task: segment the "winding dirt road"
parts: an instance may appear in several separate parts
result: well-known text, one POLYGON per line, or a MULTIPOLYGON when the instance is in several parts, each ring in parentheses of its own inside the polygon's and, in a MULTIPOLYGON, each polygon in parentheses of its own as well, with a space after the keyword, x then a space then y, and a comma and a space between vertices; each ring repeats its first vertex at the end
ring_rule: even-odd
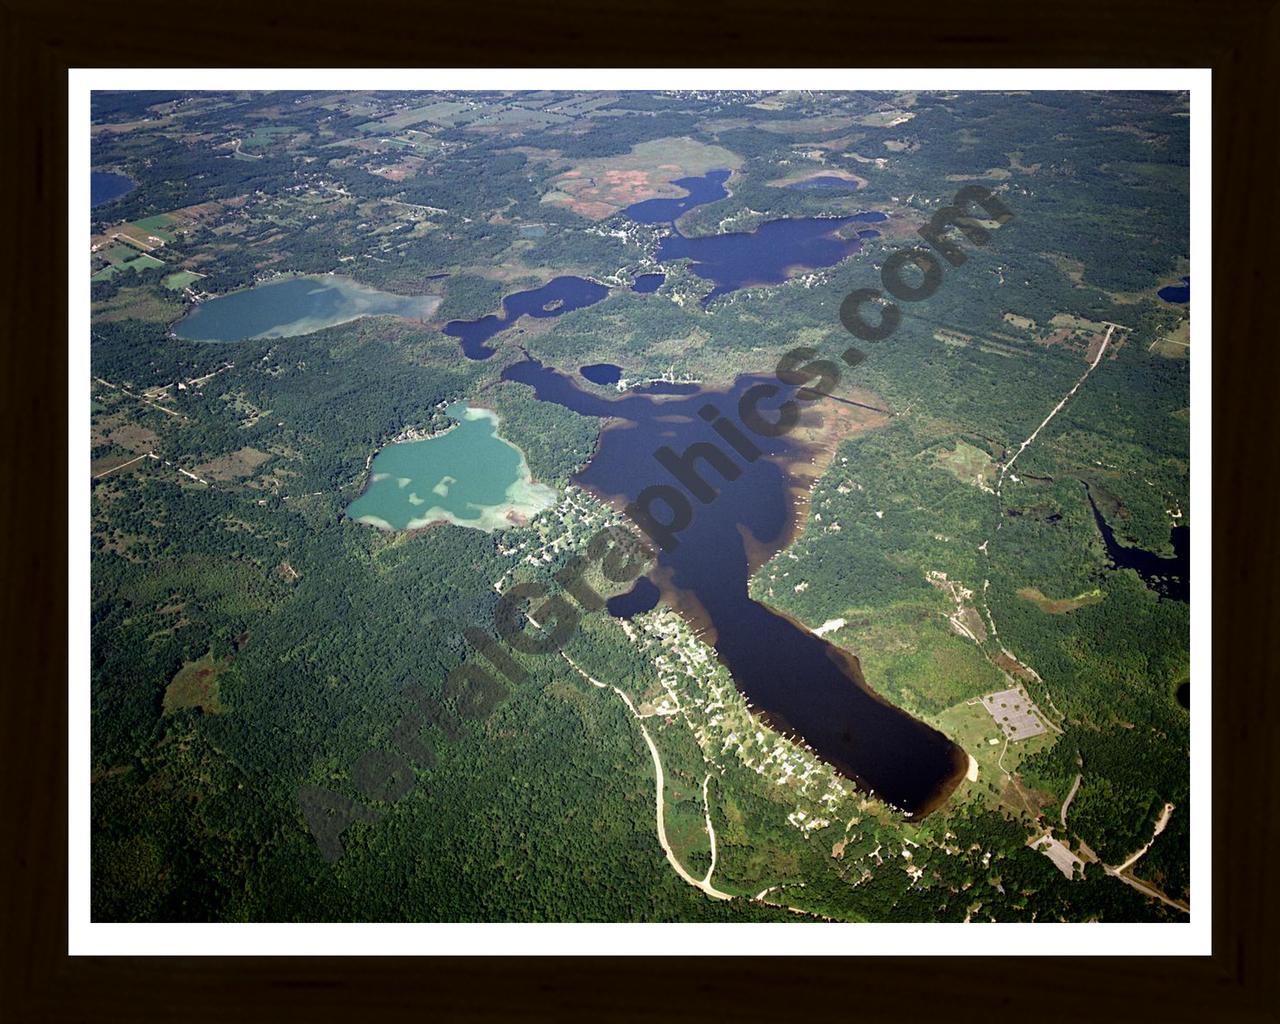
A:
POLYGON ((1156 824, 1151 839, 1139 850, 1133 854, 1122 864, 1118 866, 1102 865, 1106 874, 1119 880, 1145 895, 1159 900, 1169 906, 1186 913, 1190 913, 1190 908, 1186 903, 1171 898, 1155 887, 1126 873, 1148 850, 1167 825, 1175 806, 1171 803, 1166 803, 1156 824))
POLYGON ((1067 811, 1078 790, 1082 780, 1082 774, 1078 772, 1071 789, 1061 808, 1061 823, 1065 827, 1067 823, 1067 811))
POLYGON ((716 840, 706 800, 708 775, 703 784, 704 806, 711 851, 712 862, 705 878, 697 879, 688 872, 677 858, 668 840, 665 828, 664 794, 665 786, 665 776, 660 754, 640 714, 626 693, 618 688, 595 679, 578 666, 566 653, 560 652, 564 660, 592 685, 602 689, 611 689, 621 698, 636 721, 651 754, 655 770, 656 806, 656 827, 657 837, 668 861, 677 874, 688 884, 700 890, 709 897, 722 900, 732 900, 735 896, 715 888, 711 882, 716 860, 716 840))

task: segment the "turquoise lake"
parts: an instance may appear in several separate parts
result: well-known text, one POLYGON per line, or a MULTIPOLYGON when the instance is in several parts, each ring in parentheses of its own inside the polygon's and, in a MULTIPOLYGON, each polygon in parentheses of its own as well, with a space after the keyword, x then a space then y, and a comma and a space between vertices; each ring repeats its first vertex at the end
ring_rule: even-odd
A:
POLYGON ((444 521, 489 532, 519 523, 555 503, 556 491, 532 480, 523 452, 498 434, 499 418, 493 411, 470 408, 461 401, 446 408, 447 415, 459 422, 445 433, 427 439, 392 444, 378 452, 371 462, 369 482, 364 493, 345 510, 350 519, 386 530, 411 530, 444 521))
POLYGON ((182 340, 208 342, 229 342, 254 339, 296 337, 367 316, 392 315, 413 319, 429 319, 441 301, 437 295, 405 296, 386 293, 338 276, 282 278, 200 303, 171 329, 182 340))

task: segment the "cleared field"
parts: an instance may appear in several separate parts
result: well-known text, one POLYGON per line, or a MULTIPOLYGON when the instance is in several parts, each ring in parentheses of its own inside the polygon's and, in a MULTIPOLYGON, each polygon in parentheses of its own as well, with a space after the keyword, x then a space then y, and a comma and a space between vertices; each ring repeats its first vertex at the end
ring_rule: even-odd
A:
POLYGON ((1035 331, 1037 325, 1034 320, 1024 316, 1010 312, 1002 314, 1005 321, 1022 330, 1035 331))
MULTIPOLYGON (((1086 362, 1092 362, 1107 335, 1109 325, 1082 317, 1059 312, 1051 318, 1047 327, 1042 329, 1035 340, 1040 344, 1047 346, 1062 345, 1081 353, 1086 362)), ((1118 347, 1124 335, 1118 332, 1112 339, 1113 344, 1118 347)))
POLYGON ((92 428, 91 435, 95 444, 107 442, 113 444, 134 454, 144 453, 155 448, 159 441, 158 435, 149 428, 131 421, 127 416, 118 414, 99 418, 92 428))
POLYGON ((1013 174, 1006 168, 992 168, 980 173, 963 175, 947 175, 945 180, 952 182, 961 182, 979 180, 990 180, 1001 181, 1010 178, 1013 174))
POLYGON ((91 281, 100 281, 107 280, 126 270, 141 270, 166 266, 164 262, 148 254, 141 254, 128 250, 132 258, 121 262, 114 263, 92 274, 90 278, 91 281))
POLYGON ((543 202, 563 206, 593 220, 603 219, 634 203, 651 198, 675 198, 685 193, 670 182, 676 179, 704 174, 713 169, 737 170, 743 163, 742 158, 729 150, 682 137, 654 140, 635 145, 629 154, 586 160, 553 180, 554 190, 543 196, 543 202))
POLYGON ((148 254, 140 254, 136 258, 121 265, 121 269, 139 270, 143 269, 164 267, 165 263, 161 260, 148 254))
POLYGON ((765 184, 775 187, 787 187, 802 182, 817 178, 837 178, 850 183, 859 189, 865 187, 868 183, 867 179, 847 171, 831 168, 819 168, 811 171, 803 171, 781 178, 770 181, 765 184))
POLYGON ((166 214, 170 219, 173 228, 180 229, 215 218, 226 209, 242 207, 247 200, 247 194, 223 200, 214 200, 173 210, 166 214))
POLYGON ((820 115, 783 120, 763 121, 757 126, 761 129, 773 133, 801 137, 846 130, 851 128, 858 122, 851 116, 835 114, 820 115))
POLYGON ((393 132, 418 124, 428 119, 428 112, 438 104, 426 104, 400 112, 360 125, 360 130, 368 133, 393 132))
POLYGON ((485 114, 476 120, 468 123, 466 127, 468 131, 516 127, 517 128, 538 129, 570 122, 572 117, 554 112, 533 110, 520 106, 513 106, 485 114))
POLYGON ((110 476, 118 470, 132 467, 132 472, 147 468, 148 462, 145 456, 139 456, 120 453, 114 453, 101 458, 90 461, 90 472, 92 477, 99 479, 110 476))
POLYGON ((176 219, 169 214, 160 214, 133 222, 126 226, 125 233, 136 236, 135 232, 127 230, 133 228, 143 233, 143 241, 147 240, 146 235, 161 239, 168 244, 174 241, 175 236, 170 229, 174 226, 176 219))
POLYGON ((946 618, 940 614, 935 598, 902 603, 884 610, 843 609, 848 624, 827 634, 827 639, 854 653, 861 661, 867 680, 873 680, 876 692, 920 717, 941 714, 943 710, 1003 684, 1002 675, 988 662, 974 643, 958 636, 946 618))
POLYGON ((95 320, 107 322, 131 319, 169 323, 175 321, 183 312, 183 303, 175 293, 138 287, 121 287, 117 294, 110 299, 94 303, 92 308, 95 320))
POLYGON ((455 126, 474 117, 476 113, 466 102, 442 101, 416 107, 362 124, 359 129, 368 133, 394 132, 426 122, 449 127, 455 126))
POLYGON ((241 146, 245 149, 259 149, 267 147, 277 142, 282 138, 291 136, 297 133, 298 129, 285 125, 269 125, 256 127, 252 133, 241 139, 241 146))
POLYGON ((943 328, 936 331, 933 336, 935 340, 939 341, 946 345, 956 347, 966 347, 974 340, 972 335, 950 329, 943 328))
POLYGON ((1176 328, 1157 338, 1150 348, 1152 353, 1166 358, 1181 359, 1189 357, 1190 347, 1190 320, 1183 320, 1176 328))
POLYGON ((1016 744, 1007 744, 1004 735, 980 701, 974 700, 951 706, 929 721, 970 755, 977 767, 976 779, 969 778, 960 783, 960 794, 970 793, 992 808, 1002 806, 1015 812, 1025 809, 1025 802, 1021 797, 1021 787, 1011 788, 1006 772, 1015 774, 1019 764, 1027 757, 1053 745, 1057 735, 1048 732, 1016 744))
POLYGON ((1055 265, 1060 272, 1076 285, 1082 285, 1085 265, 1082 261, 1057 253, 1045 253, 1046 257, 1055 265))
POLYGON ((229 661, 213 659, 211 652, 197 661, 185 663, 167 687, 163 699, 163 713, 169 715, 184 708, 197 708, 206 713, 217 714, 225 710, 219 701, 218 686, 218 676, 229 667, 229 661))
POLYGON ((126 244, 116 243, 99 250, 98 254, 114 265, 118 265, 135 258, 138 254, 138 250, 131 247, 126 244))
POLYGON ((996 355, 1008 358, 1018 358, 1026 356, 1027 352, 1001 344, 997 342, 985 341, 978 345, 979 351, 989 354, 996 355))
POLYGON ((163 283, 166 288, 177 291, 187 287, 202 279, 202 275, 189 271, 179 271, 166 277, 163 283))
MULTIPOLYGON (((571 99, 544 106, 545 112, 563 114, 575 117, 608 106, 616 101, 615 97, 611 95, 603 96, 589 96, 571 99)), ((519 105, 530 106, 526 102, 519 105)))
POLYGON ((876 112, 862 116, 856 119, 855 123, 864 126, 886 128, 902 124, 914 118, 915 113, 895 109, 876 112))
POLYGON ((1043 594, 1038 588, 1027 587, 1017 590, 1018 597, 1033 603, 1042 611, 1048 614, 1064 614, 1081 607, 1101 602, 1105 596, 1100 589, 1089 590, 1072 598, 1060 599, 1052 599, 1043 594))
POLYGON ((270 458, 269 454, 250 447, 246 447, 236 451, 219 457, 195 467, 197 475, 214 480, 227 481, 253 474, 259 466, 270 458))
POLYGON ((957 442, 955 449, 950 451, 944 450, 937 453, 936 463, 961 481, 980 488, 989 487, 992 479, 997 475, 995 465, 986 451, 961 440, 957 442))
POLYGON ((1033 174, 1037 173, 1042 164, 1038 163, 1027 165, 1022 163, 1021 159, 1024 154, 1020 151, 1015 151, 1008 154, 1010 169, 1015 172, 1033 174))
POLYGON ((1058 313, 1051 318, 1050 323, 1053 327, 1092 334, 1097 333, 1105 333, 1106 325, 1100 322, 1095 322, 1084 317, 1063 313, 1058 313))
MULTIPOLYGON (((416 156, 407 156, 394 164, 370 168, 370 173, 376 174, 396 182, 402 181, 417 174, 426 162, 423 158, 416 156)), ((404 147, 412 149, 411 143, 400 143, 404 147)), ((397 140, 388 140, 395 143, 397 140)))

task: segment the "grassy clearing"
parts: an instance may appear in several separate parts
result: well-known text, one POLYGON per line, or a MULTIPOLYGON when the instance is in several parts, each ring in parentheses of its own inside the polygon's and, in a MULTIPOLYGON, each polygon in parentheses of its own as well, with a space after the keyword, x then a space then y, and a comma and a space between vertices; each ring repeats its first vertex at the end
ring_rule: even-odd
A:
POLYGON ((1083 285, 1085 265, 1082 261, 1057 253, 1045 253, 1046 257, 1053 262, 1057 269, 1075 285, 1083 285))
MULTIPOLYGON (((557 113, 577 117, 609 105, 616 101, 612 96, 589 96, 556 102, 552 105, 542 104, 542 109, 549 113, 557 113)), ((536 106, 538 105, 521 102, 520 106, 536 106)))
POLYGON ((1053 316, 1050 321, 1051 326, 1061 329, 1066 329, 1076 332, 1082 332, 1090 335, 1098 333, 1105 333, 1106 325, 1100 322, 1093 321, 1084 317, 1063 313, 1058 313, 1053 316))
POLYGON ((1011 172, 1004 168, 992 168, 980 173, 968 174, 947 175, 945 180, 952 182, 962 182, 980 180, 988 180, 1001 181, 1006 180, 1012 176, 1011 172))
POLYGON ((1035 321, 1027 317, 1010 312, 1003 313, 1003 319, 1007 322, 1020 329, 1034 332, 1037 326, 1035 321))
POLYGON ((854 126, 858 122, 849 116, 835 114, 760 122, 758 128, 776 134, 783 134, 796 138, 801 138, 838 131, 844 131, 854 126))
POLYGON ((774 187, 786 187, 815 178, 837 178, 848 182, 855 187, 860 189, 866 187, 868 183, 867 179, 846 170, 821 167, 814 169, 801 169, 783 177, 766 182, 767 185, 774 187))
POLYGON ((180 271, 169 275, 164 280, 164 286, 170 290, 179 291, 189 286, 202 279, 202 275, 189 271, 180 271))
POLYGON ((939 341, 946 345, 954 347, 966 347, 973 341, 973 335, 946 328, 942 328, 934 332, 933 336, 935 340, 939 341))
POLYGON ((112 264, 117 265, 128 261, 138 256, 138 250, 126 244, 116 243, 99 250, 98 254, 112 264))
POLYGON ((937 605, 903 602, 886 609, 845 611, 849 624, 826 637, 858 656, 868 684, 877 692, 917 716, 933 715, 956 703, 1002 686, 1003 678, 973 643, 956 635, 937 605))
POLYGON ((270 458, 269 454, 250 447, 245 447, 239 450, 216 458, 195 467, 197 475, 211 479, 227 481, 253 474, 259 466, 270 458))
POLYGON ((125 226, 124 232, 143 241, 149 241, 149 238, 157 238, 166 243, 172 243, 176 237, 170 230, 175 223, 175 218, 168 214, 161 214, 142 219, 125 226))
POLYGON ((1181 359, 1188 358, 1190 351, 1190 320, 1183 320, 1172 330, 1157 338, 1150 348, 1151 352, 1164 358, 1181 359))
POLYGON ((182 303, 177 294, 139 287, 122 287, 115 296, 105 301, 93 304, 92 311, 95 320, 104 322, 131 319, 169 323, 178 319, 184 311, 182 303))
POLYGON ((1013 788, 1006 773, 1015 774, 1022 761, 1032 754, 1045 750, 1056 742, 1057 734, 1051 731, 1016 743, 1006 744, 1001 731, 981 703, 960 702, 928 720, 972 757, 978 764, 977 781, 962 780, 956 794, 959 800, 977 799, 993 809, 1003 807, 1007 811, 1016 812, 1024 809, 1025 802, 1019 795, 1027 789, 1023 784, 1013 788))
POLYGON ((297 129, 291 126, 283 125, 266 125, 255 128, 252 134, 241 139, 241 146, 245 149, 257 149, 267 147, 279 141, 281 137, 287 137, 297 133, 297 129))
POLYGON ((475 112, 467 103, 448 101, 443 101, 416 107, 361 125, 360 130, 373 134, 394 132, 426 122, 447 127, 452 127, 475 116, 475 112))
POLYGON ((133 258, 104 267, 91 275, 90 281, 102 281, 107 280, 126 270, 135 271, 166 266, 164 262, 147 254, 139 254, 129 249, 130 254, 133 258))
POLYGON ((1025 587, 1016 591, 1019 597, 1033 603, 1042 611, 1048 614, 1064 614, 1085 606, 1100 603, 1104 598, 1104 593, 1097 588, 1080 594, 1072 598, 1060 599, 1050 599, 1037 588, 1025 587))
POLYGON ((856 119, 855 123, 867 127, 888 128, 904 123, 912 119, 915 115, 914 113, 895 109, 880 111, 865 115, 856 119))
POLYGON ((936 464, 945 469, 962 482, 981 488, 990 486, 990 482, 995 476, 995 465, 987 452, 960 439, 953 450, 943 450, 937 453, 936 464))
POLYGON ((554 125, 567 123, 572 120, 571 116, 545 111, 532 110, 521 106, 514 106, 488 113, 467 125, 468 131, 509 127, 525 129, 539 129, 554 125))
POLYGON ((217 714, 226 710, 219 701, 218 686, 218 676, 229 667, 230 659, 215 659, 210 652, 196 662, 186 662, 167 687, 163 699, 163 714, 168 715, 185 708, 199 708, 203 713, 217 714))

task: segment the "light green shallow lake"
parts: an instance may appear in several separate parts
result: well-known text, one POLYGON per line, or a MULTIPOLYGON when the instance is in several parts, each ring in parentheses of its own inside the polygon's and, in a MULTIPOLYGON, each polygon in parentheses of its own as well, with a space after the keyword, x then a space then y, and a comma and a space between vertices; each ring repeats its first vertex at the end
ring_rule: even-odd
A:
POLYGON ((414 319, 428 319, 442 300, 435 295, 403 296, 379 291, 335 275, 319 277, 295 277, 276 280, 202 302, 171 329, 181 340, 219 342, 300 336, 366 316, 393 315, 414 319))
POLYGON ((443 521, 487 531, 506 528, 554 504, 557 495, 553 489, 533 481, 522 451, 498 434, 499 416, 489 410, 473 409, 459 401, 445 411, 459 424, 440 436, 423 440, 392 444, 376 454, 370 468, 370 480, 363 494, 347 508, 346 514, 354 520, 386 530, 410 530, 443 521))

